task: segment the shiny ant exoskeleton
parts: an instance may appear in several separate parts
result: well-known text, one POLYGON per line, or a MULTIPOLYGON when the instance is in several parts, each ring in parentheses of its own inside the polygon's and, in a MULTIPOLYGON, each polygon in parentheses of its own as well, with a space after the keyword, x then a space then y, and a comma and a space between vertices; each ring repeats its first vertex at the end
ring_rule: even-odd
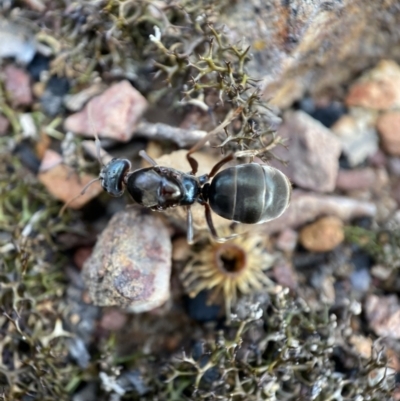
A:
MULTIPOLYGON (((187 173, 168 167, 159 166, 145 151, 139 152, 140 156, 149 162, 152 166, 131 171, 131 163, 126 159, 114 159, 102 167, 98 180, 106 192, 115 197, 121 196, 125 188, 136 203, 153 210, 160 211, 179 206, 187 207, 187 239, 189 243, 193 243, 193 227, 192 216, 190 207, 195 203, 199 203, 205 207, 205 216, 211 235, 215 241, 222 242, 235 236, 220 238, 217 233, 212 221, 211 210, 223 218, 236 222, 250 224, 258 224, 275 219, 281 215, 289 205, 291 193, 291 185, 289 179, 279 170, 270 166, 253 163, 242 164, 219 171, 223 165, 234 159, 234 154, 230 154, 217 163, 208 174, 197 176, 198 164, 192 155, 202 145, 206 142, 206 137, 187 152, 187 160, 191 167, 191 172, 187 173)), ((100 142, 95 134, 99 161, 100 159, 100 142)), ((89 183, 82 192, 83 194, 91 183, 89 183)))

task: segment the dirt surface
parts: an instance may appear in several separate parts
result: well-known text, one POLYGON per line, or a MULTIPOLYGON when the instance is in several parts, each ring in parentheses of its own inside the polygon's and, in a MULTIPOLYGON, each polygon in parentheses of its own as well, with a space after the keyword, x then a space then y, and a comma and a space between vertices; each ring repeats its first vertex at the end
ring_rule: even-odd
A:
POLYGON ((8 401, 21 400, 123 401, 128 400, 325 401, 398 400, 400 364, 400 154, 399 150, 400 76, 399 7, 396 2, 328 1, 249 1, 129 1, 65 2, 57 0, 0 1, 0 398, 8 401), (269 199, 283 203, 283 215, 264 224, 243 224, 217 216, 218 208, 270 215, 275 210, 269 199), (263 170, 262 180, 238 174, 237 164, 266 163, 283 172, 291 182, 292 192, 279 188, 272 168, 263 170), (219 242, 212 239, 207 208, 210 191, 216 190, 211 217, 219 242), (193 222, 193 244, 187 242, 189 207, 193 222), (234 174, 224 181, 217 173, 230 166, 234 174), (235 155, 225 164, 213 168, 229 154, 235 155), (195 206, 186 200, 194 195, 195 206))

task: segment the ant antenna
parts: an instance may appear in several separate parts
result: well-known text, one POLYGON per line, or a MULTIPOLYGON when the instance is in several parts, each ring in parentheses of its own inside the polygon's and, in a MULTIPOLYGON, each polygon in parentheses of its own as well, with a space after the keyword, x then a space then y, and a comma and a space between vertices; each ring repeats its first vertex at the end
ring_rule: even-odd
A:
POLYGON ((79 194, 74 197, 66 203, 64 204, 59 213, 58 216, 61 217, 65 211, 68 206, 74 201, 81 196, 85 194, 88 188, 95 182, 100 180, 100 177, 97 177, 88 182, 79 194))
MULTIPOLYGON (((90 101, 87 105, 87 110, 89 123, 95 139, 96 151, 96 155, 99 163, 102 168, 105 165, 102 163, 101 154, 101 143, 98 136, 97 132, 93 124, 93 121, 91 117, 91 108, 90 101)), ((71 199, 66 203, 64 204, 59 213, 59 217, 61 217, 69 205, 78 198, 86 193, 87 189, 95 182, 100 180, 102 178, 98 177, 94 179, 93 179, 87 183, 79 194, 71 199)))
POLYGON ((99 139, 97 131, 93 124, 92 116, 91 111, 91 106, 90 101, 87 105, 87 110, 89 123, 95 139, 96 151, 96 155, 99 162, 100 166, 104 166, 103 162, 102 164, 101 153, 101 143, 99 139))
POLYGON ((157 167, 157 162, 148 155, 145 150, 141 150, 140 152, 139 150, 139 155, 150 164, 154 166, 155 167, 157 167))

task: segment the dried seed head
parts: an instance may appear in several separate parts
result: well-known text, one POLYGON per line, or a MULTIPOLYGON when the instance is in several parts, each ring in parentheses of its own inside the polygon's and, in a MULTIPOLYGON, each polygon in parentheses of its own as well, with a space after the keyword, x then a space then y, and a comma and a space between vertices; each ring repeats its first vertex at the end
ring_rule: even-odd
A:
POLYGON ((229 316, 231 305, 235 303, 238 293, 249 294, 263 290, 274 285, 272 281, 265 275, 264 270, 271 268, 275 257, 266 251, 266 239, 259 234, 248 233, 224 243, 210 243, 197 252, 193 250, 191 258, 181 274, 181 280, 188 294, 192 297, 196 296, 203 289, 212 290, 210 301, 215 302, 218 296, 223 295, 225 302, 226 309, 229 316))

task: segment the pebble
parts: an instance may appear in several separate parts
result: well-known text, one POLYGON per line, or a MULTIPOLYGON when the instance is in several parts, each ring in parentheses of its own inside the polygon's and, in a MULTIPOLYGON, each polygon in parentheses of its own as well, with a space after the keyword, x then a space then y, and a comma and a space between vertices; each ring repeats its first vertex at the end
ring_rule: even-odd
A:
POLYGON ((0 114, 0 136, 4 135, 7 133, 10 126, 9 120, 7 118, 0 114))
POLYGON ((367 167, 368 168, 363 168, 350 170, 340 169, 337 178, 336 185, 336 189, 342 191, 365 190, 372 188, 375 184, 376 178, 375 170, 367 167))
POLYGON ((366 337, 359 335, 355 335, 354 333, 349 339, 349 343, 353 345, 360 356, 366 359, 372 358, 371 357, 373 346, 373 342, 371 338, 370 337, 366 337))
POLYGON ((127 142, 132 138, 135 127, 148 106, 147 101, 127 80, 114 84, 100 95, 93 98, 87 103, 84 109, 67 117, 64 123, 64 129, 82 135, 93 137, 94 133, 98 133, 99 137, 106 137, 114 139, 118 141, 127 142))
POLYGON ((11 101, 12 107, 26 106, 32 104, 33 98, 30 83, 30 78, 26 71, 13 65, 8 65, 4 70, 4 84, 6 92, 11 101))
POLYGON ((377 122, 377 128, 380 135, 381 142, 383 147, 384 151, 393 156, 400 156, 400 111, 393 111, 382 114, 379 118, 377 122))
POLYGON ((84 263, 92 253, 92 247, 86 246, 82 246, 75 250, 73 257, 73 260, 76 267, 80 270, 83 268, 84 263))
POLYGON ((194 320, 201 322, 207 322, 214 321, 218 320, 221 315, 221 306, 214 304, 208 304, 209 292, 204 290, 192 298, 190 297, 185 297, 185 305, 187 309, 188 315, 194 320))
POLYGON ((351 87, 349 93, 346 98, 346 104, 349 106, 358 106, 378 110, 387 110, 400 107, 400 68, 398 64, 390 60, 382 60, 375 68, 365 73, 358 82, 351 87))
POLYGON ((44 153, 39 169, 40 172, 44 172, 50 170, 63 162, 63 160, 62 156, 58 153, 50 149, 49 149, 44 153))
POLYGON ((333 125, 331 129, 337 136, 341 143, 343 152, 346 156, 351 168, 364 162, 369 157, 375 155, 379 148, 378 139, 378 135, 375 128, 376 118, 376 114, 365 110, 356 109, 351 111, 351 114, 347 114, 343 116, 333 125))
POLYGON ((295 229, 305 224, 313 221, 322 216, 335 216, 344 222, 354 220, 352 219, 363 217, 374 217, 376 213, 377 209, 374 203, 355 199, 343 196, 338 196, 309 193, 299 190, 293 190, 291 202, 288 208, 283 215, 276 219, 267 223, 262 226, 262 231, 269 234, 280 232, 285 229, 290 228, 295 229))
POLYGON ((379 336, 388 337, 396 340, 400 339, 400 307, 397 295, 381 296, 370 294, 365 301, 365 314, 371 328, 379 336))
POLYGON ((299 239, 304 248, 312 252, 327 252, 332 250, 344 241, 344 233, 342 221, 336 217, 332 216, 327 216, 319 219, 313 223, 306 226, 300 231, 299 239))
POLYGON ((298 235, 297 231, 287 228, 282 231, 277 238, 275 244, 276 248, 282 251, 287 252, 292 252, 294 251, 297 244, 298 239, 298 235))
POLYGON ((377 264, 379 265, 375 265, 371 268, 371 272, 372 276, 373 276, 379 280, 384 281, 390 278, 390 277, 393 273, 393 271, 392 267, 384 265, 381 265, 377 264))
POLYGON ((64 96, 69 92, 70 86, 68 79, 64 77, 53 76, 49 79, 47 83, 43 94, 41 98, 41 105, 43 110, 48 116, 53 117, 60 113, 63 109, 63 100, 64 96))
POLYGON ((33 33, 27 27, 11 22, 4 18, 0 18, 0 60, 4 58, 15 58, 16 61, 23 64, 28 64, 33 58, 35 54, 37 45, 33 33))
POLYGON ((22 141, 15 147, 14 152, 18 157, 24 166, 26 167, 35 174, 37 174, 39 170, 41 162, 38 158, 34 150, 31 145, 26 141, 22 141))
POLYGON ((19 115, 19 121, 22 133, 23 138, 31 138, 35 140, 39 139, 38 138, 38 132, 33 115, 32 113, 23 113, 19 115))
POLYGON ((103 311, 102 317, 100 321, 100 327, 106 330, 115 331, 122 330, 126 323, 128 319, 126 313, 115 307, 110 307, 103 311))
POLYGON ((357 269, 351 273, 350 278, 351 285, 354 290, 363 294, 367 292, 369 290, 371 282, 371 276, 368 269, 364 268, 360 268, 362 269, 357 269))
POLYGON ((336 179, 339 166, 339 158, 341 150, 341 146, 339 141, 331 131, 320 123, 302 111, 286 113, 282 124, 276 133, 286 141, 287 149, 282 146, 276 147, 273 151, 274 155, 288 162, 287 167, 275 160, 271 160, 271 165, 279 169, 288 176, 290 180, 301 188, 314 190, 320 192, 327 192, 332 191, 335 187, 336 179))
POLYGON ((27 70, 35 82, 39 81, 41 77, 41 74, 46 71, 49 71, 50 67, 50 58, 43 55, 39 53, 36 53, 31 62, 27 65, 27 70))
MULTIPOLYGON (((65 203, 69 201, 80 194, 84 187, 92 180, 97 177, 87 174, 78 175, 69 167, 61 163, 62 159, 62 156, 51 150, 47 150, 44 156, 39 170, 38 179, 46 188, 51 195, 65 203)), ((86 191, 84 195, 78 197, 68 205, 69 208, 76 209, 80 209, 81 208, 92 199, 99 195, 103 190, 99 181, 95 181, 86 191)))
POLYGON ((70 95, 66 95, 64 98, 64 106, 70 111, 76 112, 82 109, 87 101, 94 96, 98 95, 103 92, 106 88, 103 83, 98 83, 92 85, 76 94, 70 95))
POLYGON ((118 306, 131 312, 138 313, 152 310, 163 304, 170 296, 171 252, 171 242, 168 230, 161 220, 155 215, 144 209, 132 207, 116 213, 98 239, 91 257, 84 263, 83 276, 91 298, 95 305, 104 306, 118 306))
POLYGON ((387 165, 390 174, 395 176, 400 177, 400 157, 392 157, 388 158, 388 167, 387 165))
POLYGON ((328 128, 329 128, 344 114, 346 110, 344 106, 340 103, 336 101, 331 102, 331 101, 323 99, 315 101, 311 98, 307 98, 300 100, 299 105, 301 110, 305 112, 328 128))
POLYGON ((391 194, 393 198, 396 202, 399 207, 400 207, 400 179, 396 179, 392 185, 391 194))
POLYGON ((298 286, 298 280, 297 275, 292 265, 286 261, 282 261, 273 266, 273 276, 277 282, 279 284, 284 287, 288 287, 292 290, 296 290, 298 286))

